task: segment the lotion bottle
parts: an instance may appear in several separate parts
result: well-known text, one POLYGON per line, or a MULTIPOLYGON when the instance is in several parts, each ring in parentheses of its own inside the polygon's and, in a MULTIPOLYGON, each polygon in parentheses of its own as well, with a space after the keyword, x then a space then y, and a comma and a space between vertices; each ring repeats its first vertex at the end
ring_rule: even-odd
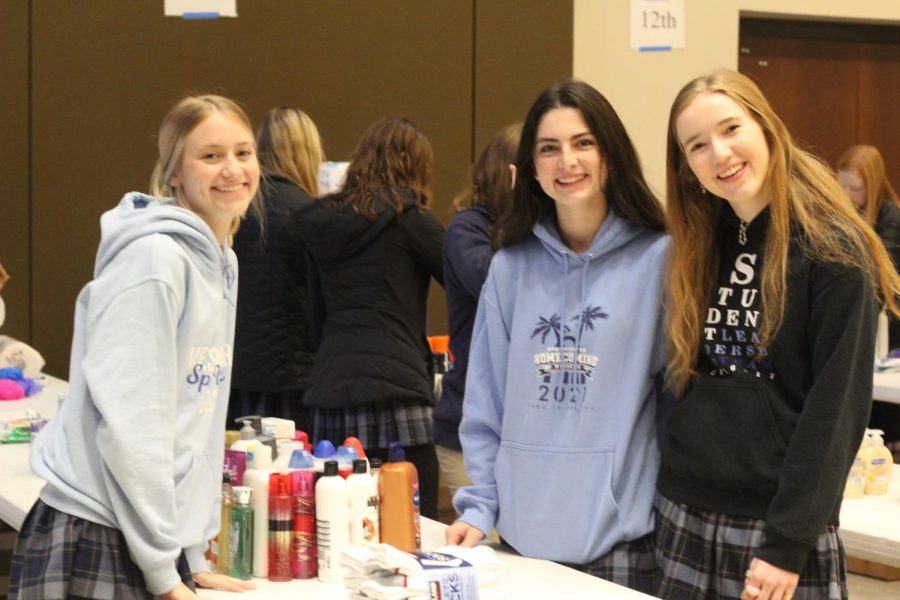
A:
POLYGON ((419 490, 417 470, 413 464, 405 460, 405 453, 398 442, 392 442, 389 448, 388 461, 381 466, 379 480, 380 505, 379 509, 381 542, 389 544, 405 552, 415 552, 421 549, 419 490))
POLYGON ((268 576, 268 522, 269 480, 272 462, 270 446, 264 445, 257 445, 248 455, 248 467, 244 473, 243 484, 253 489, 254 526, 253 537, 253 576, 264 578, 268 576))
POLYGON ((349 486, 346 480, 339 476, 337 461, 329 460, 324 463, 324 472, 317 482, 315 488, 317 539, 318 579, 323 582, 338 583, 343 581, 343 573, 341 567, 341 556, 343 549, 349 546, 350 536, 349 514, 350 494, 349 486))
POLYGON ((353 464, 353 472, 347 479, 350 489, 350 544, 357 546, 366 545, 372 543, 376 544, 380 541, 379 526, 379 497, 378 488, 374 478, 368 471, 368 464, 365 458, 355 460, 353 464))

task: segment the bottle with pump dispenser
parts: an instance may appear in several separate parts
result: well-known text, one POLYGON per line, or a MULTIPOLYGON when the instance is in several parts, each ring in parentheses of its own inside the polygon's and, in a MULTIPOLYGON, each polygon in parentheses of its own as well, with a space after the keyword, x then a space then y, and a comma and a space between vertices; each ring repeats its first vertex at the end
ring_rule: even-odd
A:
POLYGON ((269 480, 272 462, 270 446, 264 445, 257 445, 248 455, 248 468, 244 471, 243 484, 253 489, 254 527, 253 543, 254 547, 252 574, 256 577, 264 578, 268 576, 268 520, 269 480))
POLYGON ((843 496, 845 498, 858 498, 864 495, 867 479, 864 447, 868 436, 864 436, 863 440, 851 466, 847 479, 843 496))
POLYGON ((389 447, 388 461, 381 466, 379 478, 380 506, 379 512, 381 542, 389 544, 405 552, 415 552, 421 549, 418 472, 413 464, 405 460, 405 453, 399 442, 392 442, 389 447))
POLYGON ((353 464, 353 472, 347 479, 350 489, 350 544, 359 546, 379 542, 380 538, 379 529, 379 497, 378 488, 374 478, 368 471, 368 465, 366 459, 357 459, 353 464))
POLYGON ((245 420, 242 427, 239 432, 240 438, 229 447, 230 450, 241 451, 246 453, 252 451, 259 443, 256 436, 256 432, 249 420, 245 420))
POLYGON ((231 507, 230 524, 230 529, 228 537, 228 553, 229 575, 238 579, 247 580, 252 579, 253 543, 254 524, 253 509, 251 502, 253 493, 251 488, 244 486, 236 486, 232 489, 235 496, 235 504, 231 507))
POLYGON ((882 495, 887 493, 893 469, 893 458, 891 453, 883 443, 883 430, 867 430, 870 437, 869 449, 865 456, 866 464, 866 481, 865 491, 866 495, 882 495))
POLYGON ((341 568, 342 552, 349 545, 350 537, 349 513, 350 497, 349 483, 338 475, 338 463, 332 459, 324 463, 324 472, 317 482, 315 488, 317 539, 318 577, 320 581, 334 583, 343 582, 343 573, 341 568))

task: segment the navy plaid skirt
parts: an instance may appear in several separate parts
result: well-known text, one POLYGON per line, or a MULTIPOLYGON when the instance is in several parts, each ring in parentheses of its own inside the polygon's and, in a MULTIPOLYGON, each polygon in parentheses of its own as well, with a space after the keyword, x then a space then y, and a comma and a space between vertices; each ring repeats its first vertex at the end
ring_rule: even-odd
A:
POLYGON ((387 448, 391 442, 398 441, 405 447, 428 445, 432 444, 432 406, 407 402, 389 402, 348 408, 330 409, 311 407, 313 425, 310 437, 314 444, 321 440, 329 440, 337 447, 348 436, 357 437, 365 449, 376 448, 387 448))
MULTIPOLYGON (((121 531, 63 513, 38 500, 29 513, 18 536, 12 560, 8 600, 49 600, 82 599, 148 600, 154 597, 146 588, 142 572, 131 559, 121 531)), ((183 581, 191 590, 195 589, 186 557, 182 554, 176 565, 183 581)))
POLYGON ((583 572, 652 596, 657 591, 659 580, 659 572, 656 564, 654 534, 649 534, 636 540, 622 542, 613 547, 611 551, 592 562, 580 565, 576 564, 562 563, 567 566, 583 572))
MULTIPOLYGON (((657 527, 656 534, 657 562, 661 571, 661 581, 657 593, 660 598, 670 599, 739 598, 745 585, 745 574, 757 549, 763 540, 764 520, 728 515, 695 509, 683 504, 677 504, 658 494, 655 502, 657 527)), ((848 597, 844 549, 835 526, 828 526, 827 531, 819 535, 816 546, 810 553, 800 574, 798 587, 793 595, 793 600, 842 600, 848 597)))

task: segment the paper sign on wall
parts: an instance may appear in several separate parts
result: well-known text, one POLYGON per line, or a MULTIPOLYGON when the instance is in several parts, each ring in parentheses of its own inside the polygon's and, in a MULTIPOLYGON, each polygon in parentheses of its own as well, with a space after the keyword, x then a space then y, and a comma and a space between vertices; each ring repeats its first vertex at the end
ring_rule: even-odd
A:
POLYGON ((631 48, 644 52, 651 52, 668 51, 674 48, 685 48, 685 31, 684 0, 631 0, 630 30, 631 34, 631 48))
POLYGON ((186 19, 212 19, 222 17, 237 17, 236 0, 164 0, 164 15, 179 17, 186 19))

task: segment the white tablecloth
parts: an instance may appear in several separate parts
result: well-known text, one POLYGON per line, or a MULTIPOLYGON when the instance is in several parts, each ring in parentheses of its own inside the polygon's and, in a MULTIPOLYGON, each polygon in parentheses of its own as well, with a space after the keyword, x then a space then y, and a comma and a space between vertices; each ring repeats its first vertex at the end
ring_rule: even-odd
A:
POLYGON ((840 516, 841 525, 840 532, 847 554, 858 558, 896 567, 900 567, 900 465, 894 465, 891 483, 887 495, 873 496, 868 495, 860 498, 848 498, 843 500, 840 516))

